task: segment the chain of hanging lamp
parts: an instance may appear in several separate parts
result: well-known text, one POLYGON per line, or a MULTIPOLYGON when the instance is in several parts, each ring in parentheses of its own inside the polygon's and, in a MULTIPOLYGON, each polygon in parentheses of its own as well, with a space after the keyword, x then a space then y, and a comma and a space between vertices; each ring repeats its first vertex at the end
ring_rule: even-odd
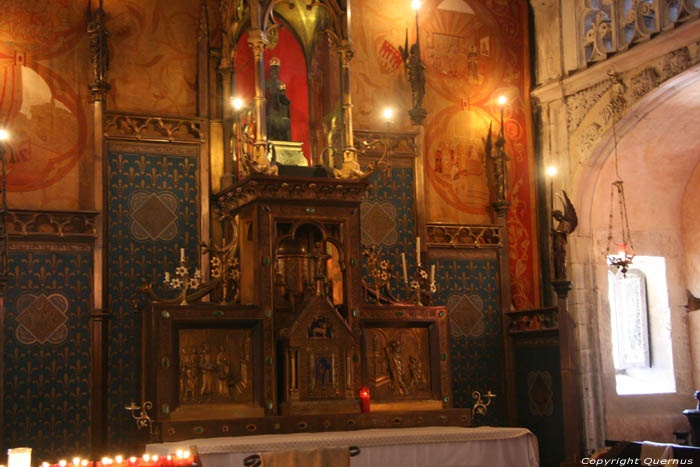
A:
POLYGON ((610 72, 611 80, 611 106, 613 114, 612 130, 613 134, 615 170, 616 180, 612 182, 610 192, 610 207, 608 237, 606 252, 606 257, 610 265, 616 267, 625 275, 634 257, 634 247, 632 241, 627 211, 624 189, 624 183, 619 172, 619 167, 617 145, 616 122, 616 112, 614 108, 613 95, 617 87, 622 86, 617 80, 617 76, 614 72, 610 72), (613 241, 614 207, 614 196, 617 192, 618 200, 619 214, 621 223, 622 237, 622 244, 616 244, 617 249, 616 254, 611 255, 610 252, 613 241))

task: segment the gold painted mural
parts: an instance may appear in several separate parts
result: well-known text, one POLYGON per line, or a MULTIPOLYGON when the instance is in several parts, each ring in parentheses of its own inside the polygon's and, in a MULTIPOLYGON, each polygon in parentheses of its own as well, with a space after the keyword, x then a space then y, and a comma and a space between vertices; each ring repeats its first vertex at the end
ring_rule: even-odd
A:
POLYGON ((79 163, 85 154, 90 130, 86 116, 88 55, 85 37, 86 5, 67 1, 37 2, 29 0, 0 2, 0 117, 0 125, 10 131, 10 138, 4 146, 8 164, 7 168, 8 204, 14 208, 43 208, 74 209, 80 207, 79 192, 79 163), (58 187, 58 180, 71 181, 58 187))
POLYGON ((196 86, 197 50, 196 38, 199 21, 200 0, 105 0, 104 8, 107 13, 107 27, 110 32, 110 69, 107 75, 111 88, 107 102, 109 108, 130 112, 163 115, 194 116, 196 112, 196 86))
MULTIPOLYGON (((534 166, 529 113, 529 73, 527 27, 527 2, 504 0, 435 0, 423 2, 419 15, 421 52, 425 64, 426 90, 424 106, 429 113, 425 122, 425 144, 423 150, 426 183, 425 196, 428 221, 472 224, 491 223, 490 201, 485 156, 485 140, 492 124, 494 135, 500 130, 498 97, 504 95, 509 100, 504 110, 504 129, 507 145, 511 210, 507 219, 511 245, 511 270, 514 302, 517 307, 533 307, 539 300, 539 289, 534 278, 538 276, 535 209, 534 166)), ((356 128, 382 128, 381 110, 392 106, 400 115, 396 124, 403 129, 411 129, 407 114, 412 101, 399 47, 403 45, 407 35, 409 45, 416 41, 416 19, 409 0, 390 0, 383 2, 361 0, 354 5, 352 38, 356 53, 352 63, 351 80, 356 128)))

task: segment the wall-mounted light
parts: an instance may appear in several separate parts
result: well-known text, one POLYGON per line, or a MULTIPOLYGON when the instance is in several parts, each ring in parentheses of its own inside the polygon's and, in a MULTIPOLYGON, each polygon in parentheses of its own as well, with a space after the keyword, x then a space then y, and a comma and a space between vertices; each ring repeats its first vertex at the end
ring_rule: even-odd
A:
POLYGON ((232 98, 232 104, 233 108, 237 111, 241 110, 243 108, 244 104, 243 100, 239 97, 234 97, 236 98, 232 98))
POLYGON ((393 117, 394 113, 393 109, 389 108, 385 108, 382 113, 384 120, 385 123, 389 124, 393 123, 393 117))

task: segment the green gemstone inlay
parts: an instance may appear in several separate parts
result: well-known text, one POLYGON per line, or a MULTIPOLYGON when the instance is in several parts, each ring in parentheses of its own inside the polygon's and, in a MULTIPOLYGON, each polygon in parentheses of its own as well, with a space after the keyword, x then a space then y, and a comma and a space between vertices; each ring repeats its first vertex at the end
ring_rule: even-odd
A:
POLYGON ((270 262, 270 258, 268 257, 264 257, 263 259, 263 263, 265 266, 269 266, 270 262))
POLYGON ((446 361, 447 357, 446 353, 442 353, 441 355, 441 359, 442 361, 446 361))
POLYGON ((353 309, 352 313, 354 317, 357 317, 359 313, 357 309, 353 309))
POLYGON ((218 318, 223 316, 224 315, 223 311, 219 310, 213 312, 213 316, 218 318))
POLYGON ((438 314, 439 317, 444 317, 445 313, 444 311, 440 311, 438 314))
POLYGON ((267 403, 267 408, 268 410, 272 410, 273 408, 273 404, 271 401, 267 403))
POLYGON ((405 314, 401 311, 397 311, 396 314, 396 316, 400 317, 404 315, 405 314))
POLYGON ((169 405, 167 404, 163 404, 162 407, 162 411, 164 414, 168 414, 169 412, 169 405))
POLYGON ((355 267, 357 263, 357 260, 354 258, 352 258, 350 263, 351 263, 352 268, 353 267, 355 267))
POLYGON ((165 318, 166 318, 166 319, 170 317, 170 313, 167 311, 162 311, 161 315, 165 318))
POLYGON ((269 308, 265 310, 265 316, 268 318, 272 317, 271 316, 271 311, 269 308))
POLYGON ((272 364, 272 357, 268 355, 266 358, 267 365, 268 364, 272 364))
POLYGON ((309 213, 313 213, 315 212, 315 208, 310 207, 306 207, 308 208, 305 208, 305 212, 309 213))
POLYGON ((356 353, 353 357, 353 361, 356 363, 360 361, 360 359, 358 355, 356 353))
POLYGON ((169 366, 169 359, 167 357, 163 357, 162 360, 162 367, 167 369, 169 366))

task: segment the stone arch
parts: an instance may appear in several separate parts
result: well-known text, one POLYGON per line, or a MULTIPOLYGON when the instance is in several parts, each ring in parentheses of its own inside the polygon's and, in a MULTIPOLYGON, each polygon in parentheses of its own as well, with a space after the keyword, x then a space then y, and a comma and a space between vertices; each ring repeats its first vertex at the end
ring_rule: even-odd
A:
MULTIPOLYGON (((571 183, 573 198, 579 214, 579 229, 570 241, 574 288, 572 309, 578 326, 578 343, 586 419, 599 418, 595 423, 586 422, 587 429, 604 424, 607 438, 634 438, 637 429, 642 437, 673 441, 672 432, 688 430, 680 410, 692 407, 693 375, 698 382, 698 360, 691 360, 688 321, 684 307, 687 282, 684 263, 684 237, 681 219, 684 205, 689 203, 689 181, 700 179, 700 66, 696 65, 662 83, 627 108, 616 120, 617 149, 626 192, 631 228, 638 254, 667 257, 670 321, 677 394, 634 396, 617 396, 610 347, 609 306, 607 300, 607 269, 604 258, 609 208, 609 188, 614 172, 614 145, 612 128, 608 128, 573 172, 571 183), (586 396, 596 401, 586 403, 586 396)), ((697 246, 700 255, 700 239, 697 246)))

